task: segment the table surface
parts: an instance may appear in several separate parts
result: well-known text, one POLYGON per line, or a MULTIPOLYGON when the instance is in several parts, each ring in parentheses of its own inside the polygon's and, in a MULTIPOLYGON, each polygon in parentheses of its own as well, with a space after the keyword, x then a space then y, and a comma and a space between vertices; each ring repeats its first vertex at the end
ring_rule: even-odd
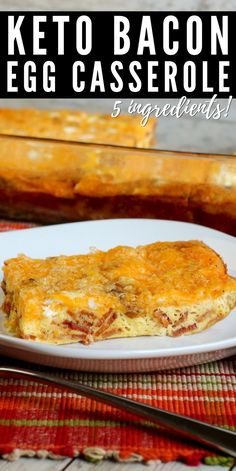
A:
MULTIPOLYGON (((180 119, 170 117, 158 119, 158 147, 164 149, 171 149, 191 151, 223 153, 232 153, 236 151, 236 100, 234 100, 228 117, 217 120, 207 120, 202 116, 191 118, 187 116, 180 119)), ((193 10, 197 11, 206 10, 235 10, 236 0, 186 0, 129 0, 127 9, 127 1, 121 0, 42 0, 0 0, 0 11, 7 10, 95 10, 116 10, 120 11, 135 10, 193 10)), ((154 462, 148 466, 142 464, 112 463, 108 461, 102 462, 97 466, 79 459, 67 459, 61 460, 22 458, 16 461, 11 462, 0 459, 0 471, 23 471, 29 467, 36 471, 74 471, 78 469, 84 471, 91 471, 95 469, 102 471, 138 471, 146 470, 151 471, 186 471, 190 470, 209 471, 209 467, 204 465, 197 467, 189 467, 179 463, 171 463, 165 464, 154 462)), ((10 106, 55 107, 72 107, 87 110, 111 113, 114 100, 34 100, 30 99, 24 100, 10 100, 0 99, 0 107, 10 106)), ((152 100, 152 104, 164 105, 165 100, 152 100)), ((212 470, 217 471, 226 469, 216 465, 212 470)), ((130 100, 123 100, 124 109, 130 100)), ((138 100, 144 103, 149 100, 138 100)), ((168 102, 174 103, 174 99, 168 102)))

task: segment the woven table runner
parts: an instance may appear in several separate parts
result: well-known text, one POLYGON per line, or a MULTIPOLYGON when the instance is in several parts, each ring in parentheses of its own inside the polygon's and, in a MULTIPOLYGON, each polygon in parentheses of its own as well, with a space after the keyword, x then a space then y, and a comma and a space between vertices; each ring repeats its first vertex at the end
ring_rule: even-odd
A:
MULTIPOLYGON (((0 378, 0 455, 11 460, 20 456, 58 457, 65 456, 69 457, 82 456, 93 461, 97 461, 108 458, 124 461, 141 461, 158 460, 165 461, 180 460, 192 465, 195 465, 202 461, 209 464, 233 464, 233 460, 205 447, 181 439, 178 434, 171 434, 154 425, 146 423, 142 420, 129 414, 103 404, 61 390, 55 387, 24 380, 0 378)), ((161 372, 141 374, 105 374, 85 373, 63 370, 53 370, 53 374, 122 395, 129 398, 191 417, 236 431, 236 357, 208 364, 161 372)), ((30 227, 26 224, 18 224, 1 221, 0 231, 30 227)), ((33 365, 35 369, 50 373, 53 369, 33 365)), ((13 360, 1 359, 1 363, 16 364, 13 360)))

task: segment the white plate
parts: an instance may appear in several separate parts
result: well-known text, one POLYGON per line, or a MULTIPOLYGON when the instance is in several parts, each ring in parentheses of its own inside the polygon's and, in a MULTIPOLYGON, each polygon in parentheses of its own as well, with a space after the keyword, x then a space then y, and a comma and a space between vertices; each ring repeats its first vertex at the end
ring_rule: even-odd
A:
MULTIPOLYGON (((79 343, 61 346, 55 346, 33 342, 15 338, 5 332, 3 326, 0 326, 0 353, 20 359, 46 365, 80 370, 112 372, 150 371, 196 364, 225 357, 236 353, 236 326, 235 321, 236 309, 227 318, 219 322, 209 329, 195 335, 170 338, 157 336, 107 340, 95 343, 89 346, 85 346, 79 343)), ((192 224, 170 221, 136 219, 112 220, 83 222, 8 232, 0 234, 0 261, 1 265, 5 259, 15 256, 19 253, 24 253, 33 257, 42 257, 65 254, 86 253, 92 247, 107 249, 120 244, 135 245, 150 243, 158 240, 165 241, 198 239, 202 240, 218 252, 227 264, 231 274, 236 274, 236 240, 232 237, 214 230, 192 224)))

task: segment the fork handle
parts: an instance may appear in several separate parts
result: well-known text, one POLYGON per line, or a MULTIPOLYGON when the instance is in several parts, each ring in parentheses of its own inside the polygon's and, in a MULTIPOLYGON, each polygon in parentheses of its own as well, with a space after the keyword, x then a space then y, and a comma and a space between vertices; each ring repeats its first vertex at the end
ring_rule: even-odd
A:
POLYGON ((113 406, 135 414, 163 426, 188 438, 204 444, 221 451, 231 456, 236 458, 236 433, 219 427, 208 424, 204 422, 158 408, 153 407, 115 394, 96 389, 92 387, 39 372, 21 368, 7 367, 0 367, 1 376, 6 376, 10 373, 15 377, 25 377, 32 380, 36 380, 47 384, 50 383, 81 395, 113 406))

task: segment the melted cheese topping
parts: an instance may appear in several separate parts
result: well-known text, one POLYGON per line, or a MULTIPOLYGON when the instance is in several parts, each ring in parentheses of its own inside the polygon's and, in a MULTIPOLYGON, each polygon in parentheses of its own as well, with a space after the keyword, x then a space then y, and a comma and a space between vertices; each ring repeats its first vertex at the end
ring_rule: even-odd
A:
POLYGON ((219 256, 202 242, 185 242, 167 243, 161 242, 135 248, 123 246, 117 247, 106 252, 99 251, 87 255, 54 257, 44 260, 36 260, 23 256, 5 262, 4 272, 9 291, 18 290, 23 288, 42 295, 45 299, 49 298, 63 302, 70 307, 78 304, 85 309, 89 308, 99 310, 99 306, 110 302, 111 298, 120 299, 120 294, 128 301, 132 301, 132 297, 135 293, 137 304, 143 304, 150 297, 160 304, 176 305, 182 303, 193 303, 197 300, 220 295, 226 284, 232 283, 235 287, 235 281, 227 275, 226 269, 219 256))

